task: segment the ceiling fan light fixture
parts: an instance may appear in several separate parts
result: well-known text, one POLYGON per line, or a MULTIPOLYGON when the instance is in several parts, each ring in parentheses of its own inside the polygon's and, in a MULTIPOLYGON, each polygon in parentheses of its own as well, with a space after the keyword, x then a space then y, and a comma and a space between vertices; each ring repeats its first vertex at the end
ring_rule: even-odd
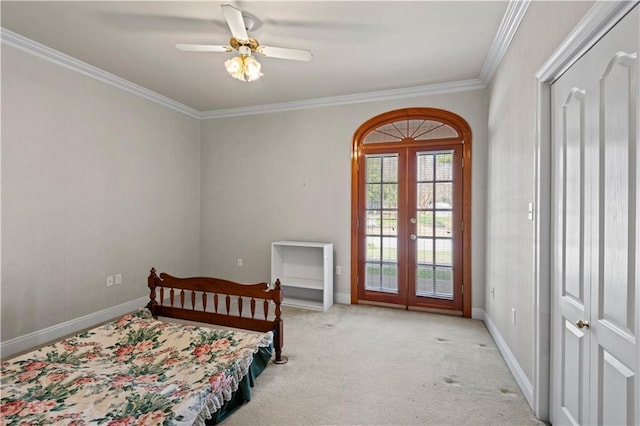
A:
POLYGON ((245 82, 253 81, 262 77, 261 64, 252 56, 252 52, 257 52, 263 56, 267 57, 309 62, 313 56, 309 50, 264 46, 247 33, 254 27, 255 19, 244 14, 238 9, 229 4, 221 5, 225 19, 232 35, 228 45, 206 45, 177 43, 176 49, 189 52, 229 52, 235 50, 239 52, 238 56, 227 60, 224 64, 227 71, 232 77, 245 82))
POLYGON ((239 80, 247 82, 253 81, 259 79, 263 75, 261 71, 261 64, 256 59, 251 56, 250 49, 246 46, 241 46, 239 50, 241 54, 226 61, 225 62, 225 67, 230 76, 239 80))
POLYGON ((263 74, 261 71, 261 65, 256 59, 249 55, 244 58, 244 70, 246 81, 251 81, 256 80, 263 76, 263 74))
POLYGON ((224 64, 226 69, 230 76, 240 80, 244 80, 244 74, 243 67, 244 69, 243 61, 240 55, 227 60, 224 64))

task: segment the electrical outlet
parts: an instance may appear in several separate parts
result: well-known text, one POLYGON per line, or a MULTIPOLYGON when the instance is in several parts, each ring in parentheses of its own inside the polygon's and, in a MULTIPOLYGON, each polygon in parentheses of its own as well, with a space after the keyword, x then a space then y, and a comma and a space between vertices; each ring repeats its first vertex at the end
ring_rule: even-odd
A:
POLYGON ((336 266, 336 275, 341 275, 341 266, 336 266))
POLYGON ((242 267, 243 265, 243 260, 242 258, 238 258, 237 261, 237 265, 238 267, 242 267))
POLYGON ((122 274, 116 274, 115 277, 115 284, 117 285, 121 285, 122 283, 122 274))
POLYGON ((106 286, 108 287, 112 287, 114 284, 114 277, 111 275, 106 277, 106 286))

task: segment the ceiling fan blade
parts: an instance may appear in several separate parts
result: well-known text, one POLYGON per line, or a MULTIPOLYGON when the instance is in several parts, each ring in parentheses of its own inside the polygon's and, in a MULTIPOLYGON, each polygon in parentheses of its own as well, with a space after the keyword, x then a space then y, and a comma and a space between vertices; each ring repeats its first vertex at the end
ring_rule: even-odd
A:
POLYGON ((176 44, 175 46, 178 50, 192 52, 229 52, 233 50, 230 46, 214 45, 185 44, 176 44))
POLYGON ((226 20, 232 34, 235 39, 242 41, 246 41, 249 39, 246 28, 243 16, 241 11, 232 6, 227 4, 222 5, 223 14, 226 20))
POLYGON ((309 50, 286 48, 275 47, 267 46, 259 46, 257 50, 259 53, 266 57, 271 57, 276 58, 293 60, 302 61, 310 61, 313 55, 309 50))

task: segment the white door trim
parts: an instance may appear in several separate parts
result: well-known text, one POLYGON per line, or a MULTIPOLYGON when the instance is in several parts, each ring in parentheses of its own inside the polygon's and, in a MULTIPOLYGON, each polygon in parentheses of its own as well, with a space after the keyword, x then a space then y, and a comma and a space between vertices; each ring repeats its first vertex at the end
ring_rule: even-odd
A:
POLYGON ((587 13, 556 51, 549 58, 536 74, 537 84, 537 101, 535 123, 536 156, 535 161, 535 179, 536 219, 534 223, 534 295, 535 301, 534 316, 533 413, 541 420, 549 420, 550 394, 550 357, 551 351, 550 324, 551 300, 550 276, 551 196, 551 84, 558 78, 588 50, 640 1, 628 1, 620 2, 598 1, 587 13))

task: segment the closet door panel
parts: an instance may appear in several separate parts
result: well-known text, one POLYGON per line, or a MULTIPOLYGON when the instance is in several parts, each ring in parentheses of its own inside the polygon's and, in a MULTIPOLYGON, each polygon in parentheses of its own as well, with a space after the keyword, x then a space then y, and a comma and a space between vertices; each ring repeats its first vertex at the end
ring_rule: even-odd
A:
POLYGON ((587 54, 595 58, 594 79, 599 84, 598 109, 595 118, 598 123, 597 141, 599 157, 599 166, 594 185, 594 198, 599 201, 595 216, 597 227, 592 240, 593 271, 591 281, 592 304, 591 339, 590 422, 602 424, 640 424, 640 387, 637 376, 640 366, 638 295, 640 290, 637 261, 638 176, 637 172, 638 116, 638 50, 640 43, 640 8, 636 7, 587 54))
POLYGON ((598 356, 598 370, 601 377, 602 384, 599 390, 599 401, 601 405, 598 409, 599 413, 599 417, 597 423, 603 425, 629 425, 635 423, 634 418, 634 392, 636 376, 632 370, 613 355, 605 350, 601 349, 598 356))
POLYGON ((554 207, 553 253, 551 258, 553 275, 554 323, 552 334, 554 349, 552 353, 552 420, 554 424, 584 424, 588 418, 590 349, 591 332, 582 324, 590 318, 590 269, 591 213, 592 197, 585 195, 591 193, 591 182, 587 173, 592 167, 593 146, 587 144, 592 138, 592 121, 586 119, 587 105, 597 102, 595 86, 589 86, 586 73, 591 67, 587 60, 576 64, 552 86, 554 133, 552 150, 554 191, 553 199, 554 207))
POLYGON ((563 236, 565 248, 563 252, 564 272, 562 297, 567 298, 583 308, 585 303, 585 267, 584 260, 585 256, 584 245, 585 234, 584 201, 585 184, 584 180, 585 142, 586 125, 585 120, 585 90, 575 86, 570 92, 563 107, 563 163, 565 172, 563 182, 564 189, 563 210, 565 214, 563 218, 563 236))
POLYGON ((600 272, 600 319, 619 329, 630 336, 635 335, 635 255, 636 183, 636 125, 637 83, 634 54, 621 51, 614 55, 600 80, 600 156, 601 160, 600 193, 600 272))

